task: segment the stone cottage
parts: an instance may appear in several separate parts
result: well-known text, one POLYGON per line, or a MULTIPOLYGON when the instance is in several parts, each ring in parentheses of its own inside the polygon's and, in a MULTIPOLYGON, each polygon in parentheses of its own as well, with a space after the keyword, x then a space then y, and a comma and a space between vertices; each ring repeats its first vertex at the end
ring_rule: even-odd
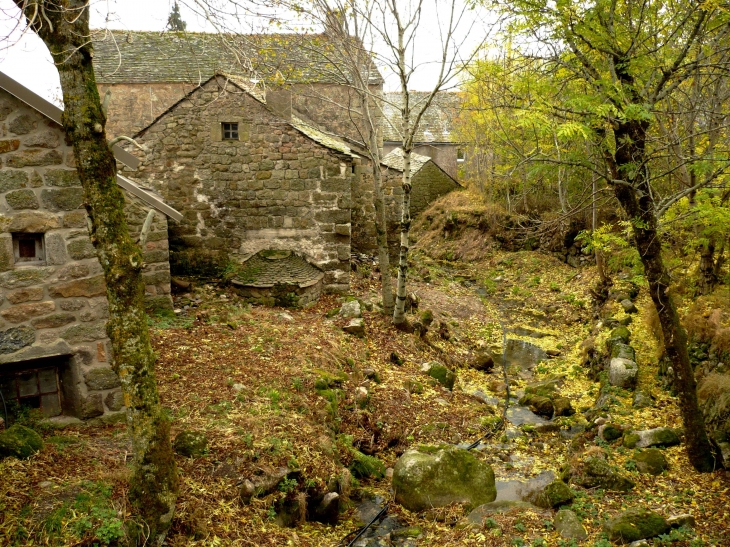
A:
MULTIPOLYGON (((86 211, 83 206, 83 190, 76 172, 72 148, 66 144, 60 121, 62 111, 0 72, 0 391, 11 410, 17 406, 37 408, 48 416, 65 415, 85 419, 119 411, 123 404, 118 379, 109 364, 111 347, 105 331, 108 309, 102 269, 88 234, 86 211)), ((156 307, 171 307, 167 233, 167 216, 182 218, 158 197, 128 179, 121 177, 117 181, 124 190, 127 216, 132 234, 139 234, 146 219, 152 216, 144 250, 146 291, 150 304, 156 307)), ((137 165, 137 159, 117 147, 114 151, 117 159, 130 165, 137 165)))
MULTIPOLYGON (((435 96, 430 106, 423 115, 414 139, 414 152, 429 158, 453 179, 458 179, 460 169, 466 159, 465 144, 461 142, 455 131, 455 123, 460 113, 463 101, 461 94, 454 92, 439 92, 435 96)), ((402 138, 400 130, 401 108, 403 97, 401 92, 384 93, 383 100, 383 151, 385 155, 402 146, 402 138)), ((418 102, 426 100, 428 93, 412 91, 410 95, 411 104, 418 108, 418 102)))
POLYGON ((171 259, 179 272, 189 268, 191 273, 205 269, 210 264, 225 267, 235 276, 238 266, 260 251, 291 251, 322 272, 322 290, 329 292, 348 291, 351 236, 351 187, 361 159, 344 141, 324 132, 293 115, 289 102, 266 102, 251 83, 218 73, 170 107, 133 137, 148 149, 135 176, 156 191, 171 205, 183 213, 185 219, 170 226, 171 259))
MULTIPOLYGON (((334 66, 338 53, 336 47, 323 34, 263 34, 241 35, 183 32, 97 31, 92 34, 94 49, 94 68, 100 94, 110 93, 107 128, 108 135, 132 135, 148 125, 185 95, 217 73, 231 74, 241 79, 257 81, 271 103, 278 94, 277 102, 288 101, 299 118, 328 132, 362 141, 359 125, 357 99, 351 88, 343 83, 340 71, 334 66)), ((374 66, 367 66, 368 83, 373 97, 382 93, 383 78, 374 66)))

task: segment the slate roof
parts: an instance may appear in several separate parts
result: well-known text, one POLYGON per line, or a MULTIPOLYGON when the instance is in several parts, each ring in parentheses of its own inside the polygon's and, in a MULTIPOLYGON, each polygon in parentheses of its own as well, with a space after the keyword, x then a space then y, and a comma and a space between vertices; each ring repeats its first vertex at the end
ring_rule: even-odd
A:
MULTIPOLYGON (((403 148, 396 148, 384 157, 382 158, 381 163, 388 167, 399 171, 403 171, 404 167, 403 152, 403 148)), ((431 158, 412 152, 411 155, 411 175, 415 175, 427 162, 431 161, 431 158)))
POLYGON ((299 255, 291 251, 264 250, 253 255, 242 264, 240 271, 232 281, 233 285, 261 288, 268 288, 278 284, 295 285, 302 288, 314 285, 324 277, 324 272, 312 265, 299 255))
MULTIPOLYGON (((271 34, 239 35, 183 32, 105 31, 93 31, 94 67, 98 84, 170 82, 201 84, 217 72, 230 73, 241 77, 262 79, 270 83, 311 83, 315 82, 338 83, 342 81, 335 67, 336 50, 323 34, 271 34)), ((382 84, 382 77, 374 66, 370 70, 370 84, 382 84)))
MULTIPOLYGON (((455 92, 438 92, 422 118, 415 136, 414 143, 458 143, 453 127, 454 121, 458 117, 463 100, 460 94, 455 92)), ((383 140, 401 142, 400 125, 401 114, 400 110, 403 99, 402 92, 384 93, 383 112, 384 117, 383 128, 383 140)), ((418 107, 418 103, 425 100, 429 92, 410 92, 412 106, 418 107)))

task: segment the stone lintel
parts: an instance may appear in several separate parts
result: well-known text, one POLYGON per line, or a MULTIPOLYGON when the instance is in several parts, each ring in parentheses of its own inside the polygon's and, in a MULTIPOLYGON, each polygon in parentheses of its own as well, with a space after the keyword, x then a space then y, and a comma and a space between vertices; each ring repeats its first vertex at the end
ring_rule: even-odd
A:
POLYGON ((59 341, 52 345, 43 345, 35 344, 13 353, 0 355, 0 365, 4 364, 8 364, 44 358, 54 357, 71 356, 74 352, 69 344, 64 341, 59 341))

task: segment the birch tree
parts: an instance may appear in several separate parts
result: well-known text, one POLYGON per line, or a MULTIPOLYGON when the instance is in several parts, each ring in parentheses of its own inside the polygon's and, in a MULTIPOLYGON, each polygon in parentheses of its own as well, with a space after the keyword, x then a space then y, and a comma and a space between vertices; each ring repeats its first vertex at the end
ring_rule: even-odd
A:
POLYGON ((110 317, 106 327, 113 349, 113 367, 121 379, 133 452, 132 472, 129 481, 129 499, 136 517, 140 522, 140 543, 161 545, 173 518, 178 488, 177 472, 169 436, 170 423, 160 404, 154 372, 155 356, 151 346, 144 304, 144 288, 141 275, 143 263, 142 252, 130 237, 124 213, 124 198, 116 182, 116 164, 105 135, 106 118, 100 102, 92 64, 93 53, 89 30, 89 0, 14 0, 26 20, 28 27, 38 34, 50 51, 59 72, 64 104, 63 125, 67 140, 73 147, 78 175, 83 186, 86 207, 90 223, 90 236, 103 269, 107 290, 110 317))
MULTIPOLYGON (((479 46, 468 52, 462 50, 466 39, 478 21, 464 4, 456 0, 446 2, 435 0, 430 7, 434 10, 438 37, 430 36, 430 42, 438 44, 438 57, 428 61, 437 68, 430 89, 422 100, 414 101, 411 94, 410 81, 420 64, 416 60, 417 37, 422 39, 426 29, 422 28, 425 0, 406 2, 395 0, 373 0, 353 5, 372 30, 375 37, 381 44, 382 51, 377 57, 379 64, 392 72, 398 78, 402 99, 398 106, 401 113, 399 129, 403 153, 402 195, 400 229, 400 244, 395 308, 393 314, 393 323, 398 329, 409 330, 410 326, 405 315, 407 288, 406 284, 411 220, 410 209, 410 196, 412 185, 411 162, 415 136, 422 118, 438 93, 454 86, 457 77, 468 63, 479 46)), ((478 29, 486 41, 484 28, 478 29)))

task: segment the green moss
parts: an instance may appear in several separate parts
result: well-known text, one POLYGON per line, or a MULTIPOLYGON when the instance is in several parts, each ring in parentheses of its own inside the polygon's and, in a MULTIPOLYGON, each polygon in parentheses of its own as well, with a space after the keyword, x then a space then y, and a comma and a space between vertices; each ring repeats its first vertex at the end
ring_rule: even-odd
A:
POLYGON ((26 459, 42 449, 43 442, 39 434, 30 428, 17 424, 12 426, 0 434, 0 459, 8 457, 15 457, 19 459, 26 459))
POLYGON ((668 468, 668 462, 661 450, 654 448, 650 448, 635 454, 634 459, 639 470, 639 471, 653 475, 658 475, 668 468))
POLYGON ((191 431, 182 431, 176 436, 173 444, 175 452, 183 456, 196 458, 205 455, 208 450, 208 441, 204 434, 191 431))
POLYGON ((356 450, 353 453, 353 459, 349 467, 350 471, 355 478, 362 479, 372 477, 378 479, 385 477, 385 465, 376 457, 366 455, 356 450))
POLYGON ((632 433, 628 433, 623 436, 623 446, 627 448, 635 448, 640 439, 639 435, 632 433))
POLYGON ((456 380, 456 374, 441 364, 433 363, 429 369, 428 374, 446 388, 452 390, 456 380))
POLYGON ((625 511, 615 516, 604 524, 604 529, 607 533, 610 540, 619 542, 625 544, 644 539, 652 538, 665 533, 669 530, 669 526, 664 518, 656 512, 641 508, 634 508, 625 511))
POLYGON ((314 372, 319 375, 319 376, 315 382, 315 389, 318 391, 330 389, 336 387, 341 387, 344 382, 347 381, 348 377, 346 373, 342 371, 337 373, 333 373, 320 369, 315 369, 314 372))

